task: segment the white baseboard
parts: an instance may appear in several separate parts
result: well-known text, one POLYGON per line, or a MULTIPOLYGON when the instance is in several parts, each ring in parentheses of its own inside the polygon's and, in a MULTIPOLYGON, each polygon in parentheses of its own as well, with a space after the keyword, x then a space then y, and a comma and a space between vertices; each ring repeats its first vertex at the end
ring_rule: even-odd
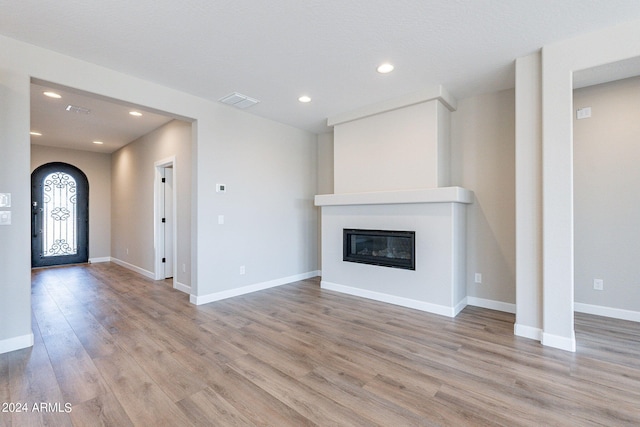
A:
POLYGON ((151 272, 134 265, 112 257, 111 261, 119 265, 128 269, 136 272, 144 276, 153 280, 155 280, 155 275, 151 272))
POLYGON ((34 346, 34 337, 33 333, 31 333, 26 335, 0 340, 0 354, 6 353, 17 350, 34 346))
POLYGON ((473 306, 495 310, 510 313, 516 313, 516 305, 514 304, 480 298, 475 297, 467 296, 467 304, 473 306))
POLYGON ((110 257, 99 257, 95 258, 91 258, 89 259, 89 263, 100 263, 109 262, 113 259, 110 257))
POLYGON ((584 313, 618 319, 640 322, 640 312, 628 310, 582 303, 574 302, 574 311, 584 313))
POLYGON ((571 338, 551 334, 543 332, 541 342, 545 346, 547 346, 567 351, 574 352, 576 351, 576 342, 575 333, 573 332, 571 338))
POLYGON ((464 307, 464 301, 460 302, 454 307, 449 307, 426 302, 387 294, 383 293, 356 288, 325 281, 321 281, 321 288, 360 297, 401 306, 444 316, 453 317, 464 307))
POLYGON ((237 288, 200 296, 192 295, 190 297, 190 302, 196 305, 200 305, 225 299, 279 286, 298 281, 307 279, 318 276, 319 270, 309 272, 264 282, 258 283, 237 288))
POLYGON ((524 325, 518 324, 516 323, 514 326, 514 335, 526 338, 535 340, 540 341, 542 340, 543 333, 542 329, 524 325))
POLYGON ((181 291, 188 294, 191 294, 191 287, 188 285, 186 285, 177 281, 178 280, 174 280, 173 284, 173 288, 181 291))
POLYGON ((453 316, 451 317, 455 317, 468 305, 467 298, 468 297, 465 297, 454 307, 453 316))

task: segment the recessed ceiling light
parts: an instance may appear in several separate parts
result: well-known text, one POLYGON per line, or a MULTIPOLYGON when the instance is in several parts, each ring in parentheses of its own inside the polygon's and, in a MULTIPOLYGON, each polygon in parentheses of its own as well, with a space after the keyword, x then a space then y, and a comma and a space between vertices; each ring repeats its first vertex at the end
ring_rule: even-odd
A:
POLYGON ((143 114, 137 111, 130 111, 129 114, 133 116, 139 117, 143 114))
POLYGON ((42 134, 38 132, 32 131, 31 130, 30 135, 35 136, 42 136, 42 134))
POLYGON ((50 91, 43 92, 44 95, 51 98, 59 99, 62 97, 59 94, 51 91, 50 91))
POLYGON ((305 95, 298 97, 298 101, 302 103, 308 103, 312 100, 311 99, 309 96, 305 95))
POLYGON ((393 71, 394 67, 392 64, 388 63, 383 63, 377 67, 377 71, 382 74, 391 73, 389 72, 393 71))
POLYGON ((101 141, 93 141, 93 143, 98 145, 102 145, 104 143, 101 141))

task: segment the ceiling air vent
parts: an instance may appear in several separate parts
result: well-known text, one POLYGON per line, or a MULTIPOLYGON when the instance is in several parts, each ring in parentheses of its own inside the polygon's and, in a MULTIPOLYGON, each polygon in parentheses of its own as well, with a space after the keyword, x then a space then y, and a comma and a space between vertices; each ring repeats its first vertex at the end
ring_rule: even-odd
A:
POLYGON ((69 105, 66 107, 66 111, 75 113, 80 114, 88 114, 90 113, 90 109, 84 107, 71 105, 69 105))
POLYGON ((225 104, 233 106, 237 108, 245 109, 254 105, 260 102, 259 100, 255 99, 239 93, 235 92, 224 97, 219 99, 219 101, 225 104))

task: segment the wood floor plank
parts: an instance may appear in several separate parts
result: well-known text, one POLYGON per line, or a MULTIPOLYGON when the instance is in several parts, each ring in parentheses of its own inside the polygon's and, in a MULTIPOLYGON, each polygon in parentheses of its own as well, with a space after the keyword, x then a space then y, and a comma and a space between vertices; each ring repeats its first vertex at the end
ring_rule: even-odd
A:
POLYGON ((344 407, 334 400, 329 398, 301 382, 294 380, 283 372, 278 370, 268 363, 263 361, 252 355, 248 355, 229 363, 230 367, 256 385, 299 413, 312 423, 322 426, 327 425, 365 425, 371 421, 344 407))
POLYGON ((187 417, 175 406, 171 400, 160 388, 140 367, 133 358, 123 350, 110 356, 97 358, 94 362, 122 407, 135 425, 143 425, 147 426, 162 425, 180 426, 189 424, 187 417))
POLYGON ((70 415, 74 426, 103 426, 134 427, 133 423, 113 394, 109 392, 73 406, 70 415))
POLYGON ((92 425, 117 426, 139 425, 302 426, 310 425, 363 426, 617 426, 640 426, 640 324, 578 313, 576 317, 577 352, 572 353, 542 346, 539 342, 513 336, 514 314, 468 306, 454 319, 320 289, 318 278, 314 278, 200 306, 190 305, 188 296, 171 288, 167 281, 154 281, 111 263, 33 270, 32 281, 34 348, 0 355, 0 399, 11 401, 74 403, 70 413, 42 412, 0 415, 0 427, 92 425))
POLYGON ((242 414, 242 418, 249 420, 250 424, 266 426, 281 426, 312 425, 314 424, 276 398, 234 370, 229 365, 230 361, 246 356, 246 352, 236 353, 237 357, 232 359, 228 357, 228 353, 221 355, 214 351, 203 353, 197 352, 190 349, 185 349, 173 356, 183 361, 209 385, 209 391, 197 393, 190 399, 185 399, 182 406, 197 403, 200 411, 210 417, 215 417, 215 413, 207 412, 214 408, 231 406, 233 410, 225 409, 225 414, 230 415, 236 420, 236 413, 242 414), (215 399, 211 394, 215 394, 215 399))
POLYGON ((241 427, 256 426, 254 424, 232 405, 218 395, 209 388, 207 388, 177 403, 177 404, 183 411, 194 425, 199 426, 241 427))
POLYGON ((74 327, 74 331, 79 340, 87 353, 92 359, 109 356, 120 350, 115 341, 114 336, 110 333, 100 324, 89 323, 84 326, 74 327))
POLYGON ((399 406, 382 396, 365 389, 362 381, 344 372, 336 372, 329 368, 323 367, 318 367, 299 381, 320 393, 337 401, 354 412, 368 419, 371 424, 383 426, 393 425, 414 426, 424 425, 424 418, 403 407, 399 406))
POLYGON ((9 402, 25 404, 28 410, 21 412, 15 412, 11 414, 13 426, 26 426, 30 425, 39 426, 45 425, 58 426, 72 426, 71 420, 68 413, 33 410, 40 407, 40 403, 64 406, 65 402, 57 381, 45 347, 41 345, 34 345, 34 347, 15 351, 8 354, 9 372, 9 388, 10 398, 9 402))
POLYGON ((51 296, 47 295, 42 296, 42 300, 46 300, 46 304, 37 304, 33 306, 33 313, 37 322, 41 336, 53 335, 61 333, 72 332, 72 328, 67 322, 65 317, 51 296))
POLYGON ((117 334, 114 339, 126 351, 173 402, 181 400, 204 389, 208 386, 178 361, 164 348, 150 338, 142 331, 138 331, 128 334, 117 334))
POLYGON ((44 343, 59 386, 65 401, 74 405, 89 400, 106 393, 107 387, 89 355, 88 355, 75 333, 62 333, 43 337, 44 343))

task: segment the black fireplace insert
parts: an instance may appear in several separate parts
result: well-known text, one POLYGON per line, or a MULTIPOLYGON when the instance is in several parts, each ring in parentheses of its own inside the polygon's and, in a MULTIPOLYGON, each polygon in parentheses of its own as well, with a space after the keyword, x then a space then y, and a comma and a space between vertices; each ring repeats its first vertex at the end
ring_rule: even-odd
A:
POLYGON ((409 231, 373 230, 353 229, 343 229, 343 261, 362 263, 404 269, 415 270, 415 231, 409 231))

